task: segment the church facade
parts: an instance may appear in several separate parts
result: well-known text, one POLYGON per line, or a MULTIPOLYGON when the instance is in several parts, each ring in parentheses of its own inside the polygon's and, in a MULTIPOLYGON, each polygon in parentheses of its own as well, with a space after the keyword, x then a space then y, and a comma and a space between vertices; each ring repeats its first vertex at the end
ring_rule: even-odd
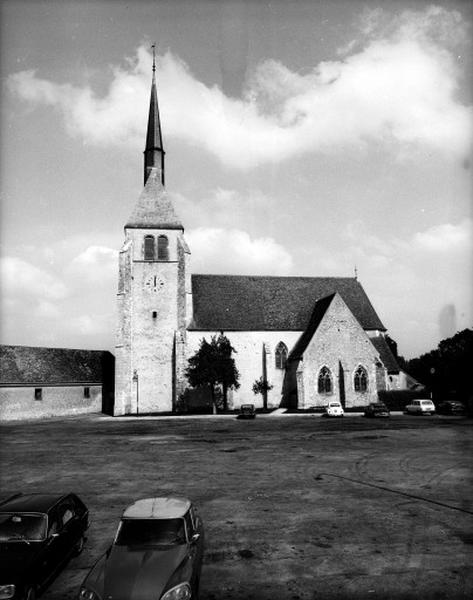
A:
POLYGON ((399 387, 400 372, 386 339, 386 330, 357 278, 329 277, 280 277, 191 274, 191 253, 184 236, 184 228, 165 186, 165 164, 155 79, 154 66, 144 160, 144 188, 125 226, 125 241, 119 253, 118 308, 114 415, 175 412, 189 387, 185 374, 188 358, 196 352, 201 341, 223 332, 236 350, 235 360, 240 376, 240 389, 229 392, 229 408, 235 408, 249 402, 261 407, 263 399, 253 394, 252 384, 263 376, 272 387, 267 396, 268 407, 283 406, 304 409, 325 406, 329 400, 340 400, 345 407, 363 406, 377 400, 377 391, 399 387))

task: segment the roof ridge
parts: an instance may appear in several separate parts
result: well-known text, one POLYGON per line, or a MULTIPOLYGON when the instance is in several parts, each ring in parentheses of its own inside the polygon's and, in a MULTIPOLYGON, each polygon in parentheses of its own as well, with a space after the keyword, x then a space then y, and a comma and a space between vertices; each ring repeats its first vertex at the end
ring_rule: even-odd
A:
POLYGON ((277 279, 305 279, 309 280, 318 279, 334 279, 338 280, 343 279, 350 280, 359 281, 356 277, 340 276, 302 276, 294 275, 290 276, 280 275, 258 275, 236 274, 222 274, 200 273, 193 273, 192 276, 195 277, 222 277, 254 278, 277 279))

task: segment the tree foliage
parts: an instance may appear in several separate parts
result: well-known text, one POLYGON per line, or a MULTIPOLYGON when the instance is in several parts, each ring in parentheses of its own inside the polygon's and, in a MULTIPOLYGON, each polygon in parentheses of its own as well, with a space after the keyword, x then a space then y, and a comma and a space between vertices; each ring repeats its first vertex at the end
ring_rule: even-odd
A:
POLYGON ((266 412, 268 405, 268 392, 274 387, 267 380, 264 375, 260 377, 260 378, 253 383, 252 390, 255 395, 261 394, 263 399, 263 407, 266 412))
POLYGON ((466 400, 471 396, 471 370, 473 363, 473 329, 465 329, 452 337, 441 341, 436 349, 417 358, 407 361, 406 366, 407 372, 417 379, 431 390, 435 398, 440 399, 451 397, 466 400))
POLYGON ((188 366, 186 370, 186 375, 189 382, 192 387, 208 387, 210 391, 213 405, 215 410, 218 400, 220 390, 222 395, 223 409, 227 410, 227 389, 239 389, 239 374, 232 356, 236 351, 232 346, 228 338, 222 332, 217 336, 212 336, 210 342, 203 338, 197 351, 188 361, 188 366))

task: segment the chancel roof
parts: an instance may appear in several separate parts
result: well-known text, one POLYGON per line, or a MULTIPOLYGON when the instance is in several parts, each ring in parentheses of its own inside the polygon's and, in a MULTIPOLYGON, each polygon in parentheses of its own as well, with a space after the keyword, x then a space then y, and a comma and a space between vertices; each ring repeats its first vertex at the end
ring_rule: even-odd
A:
POLYGON ((193 308, 193 320, 189 327, 190 330, 227 331, 250 331, 285 330, 304 331, 307 327, 317 301, 325 297, 338 292, 365 331, 371 329, 386 331, 360 283, 354 278, 332 277, 289 277, 210 275, 192 275, 193 308))
POLYGON ((370 339, 372 343, 378 352, 380 356, 381 360, 389 373, 398 373, 400 370, 400 368, 395 357, 392 352, 384 336, 377 336, 370 339))
POLYGON ((145 186, 132 213, 124 228, 134 228, 175 229, 184 230, 183 226, 179 218, 176 213, 170 198, 162 184, 160 172, 156 167, 151 170, 145 186))
POLYGON ((82 383, 101 384, 113 365, 113 355, 105 351, 99 351, 7 345, 0 345, 0 385, 43 385, 82 383))

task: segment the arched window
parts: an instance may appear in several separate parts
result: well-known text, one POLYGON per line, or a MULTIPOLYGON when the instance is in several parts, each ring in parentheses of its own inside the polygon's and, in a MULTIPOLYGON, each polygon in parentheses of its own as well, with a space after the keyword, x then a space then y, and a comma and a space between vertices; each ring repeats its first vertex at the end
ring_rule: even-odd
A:
POLYGON ((144 237, 144 260, 154 260, 155 256, 155 241, 153 236, 149 235, 144 237))
POLYGON ((332 393, 333 386, 332 385, 332 378, 330 370, 325 366, 321 368, 318 377, 318 394, 328 394, 332 393))
POLYGON ((356 392, 366 392, 368 385, 368 379, 367 372, 365 368, 360 365, 356 370, 354 374, 354 388, 356 392))
POLYGON ((288 352, 287 346, 281 341, 277 346, 275 352, 275 369, 285 369, 287 360, 288 352))
POLYGON ((168 246, 169 244, 168 239, 165 235, 160 235, 158 238, 158 260, 165 260, 165 261, 169 260, 169 250, 168 246))

